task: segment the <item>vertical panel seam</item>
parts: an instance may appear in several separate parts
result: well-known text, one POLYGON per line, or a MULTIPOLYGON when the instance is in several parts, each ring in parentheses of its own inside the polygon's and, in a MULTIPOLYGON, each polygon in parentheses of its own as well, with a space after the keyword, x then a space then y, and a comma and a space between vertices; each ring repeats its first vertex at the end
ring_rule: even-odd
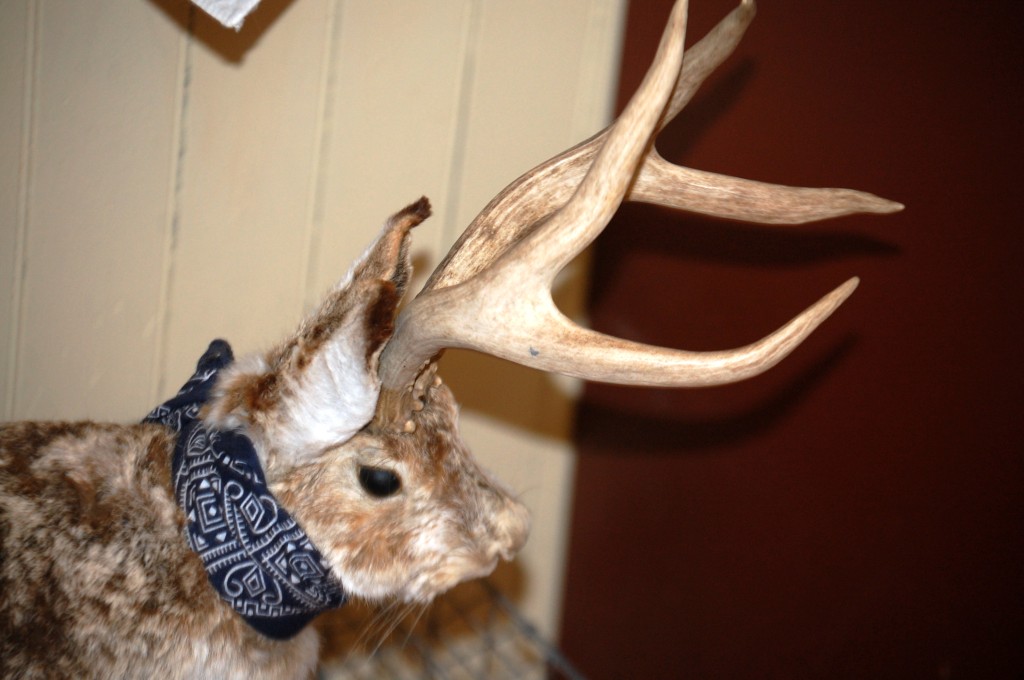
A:
POLYGON ((328 17, 321 60, 321 76, 319 86, 317 108, 317 118, 314 125, 314 141, 306 220, 305 249, 302 275, 300 304, 304 311, 313 305, 321 292, 315 289, 319 274, 315 259, 323 239, 325 206, 325 194, 330 163, 330 148, 338 69, 335 48, 340 41, 341 11, 338 0, 328 0, 328 17))
POLYGON ((444 218, 441 231, 442 243, 439 244, 439 257, 443 257, 446 250, 458 237, 462 227, 456 222, 459 218, 460 198, 463 192, 463 182, 469 138, 469 130, 478 54, 477 43, 481 34, 480 26, 482 12, 478 0, 469 0, 464 32, 462 65, 457 94, 456 120, 449 163, 447 192, 444 198, 444 218))
POLYGON ((165 391, 169 337, 172 308, 170 301, 176 270, 176 261, 180 228, 185 161, 188 143, 187 124, 192 76, 192 57, 196 6, 189 4, 185 34, 182 38, 176 79, 178 90, 175 119, 173 125, 167 198, 167 222, 165 226, 161 276, 155 334, 155 349, 152 362, 150 383, 151 389, 150 402, 154 403, 159 400, 165 391))
POLYGON ((23 88, 22 131, 19 165, 19 180, 14 261, 14 270, 12 278, 12 299, 10 339, 6 361, 8 365, 4 420, 14 419, 17 394, 17 386, 20 378, 19 361, 23 336, 25 309, 25 288, 27 265, 27 242, 29 226, 29 199, 32 188, 32 155, 35 140, 37 107, 36 98, 39 64, 39 32, 41 9, 41 0, 28 0, 23 88))
POLYGON ((626 1, 618 0, 591 0, 587 14, 587 24, 580 54, 579 76, 574 99, 572 119, 570 123, 573 135, 583 138, 597 132, 599 127, 610 123, 614 114, 617 84, 616 67, 620 63, 624 37, 623 25, 625 20, 626 1), (614 42, 607 47, 603 45, 603 36, 614 34, 614 42), (600 120, 595 123, 595 110, 600 107, 600 120), (603 92, 597 93, 599 87, 603 92))

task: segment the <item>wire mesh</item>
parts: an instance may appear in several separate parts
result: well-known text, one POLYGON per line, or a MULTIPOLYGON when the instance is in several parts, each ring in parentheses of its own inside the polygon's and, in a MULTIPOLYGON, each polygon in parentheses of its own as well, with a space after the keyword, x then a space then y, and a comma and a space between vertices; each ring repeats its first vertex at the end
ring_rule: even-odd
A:
POLYGON ((319 672, 320 680, 486 680, 523 679, 584 680, 582 676, 555 646, 548 641, 490 581, 482 580, 464 584, 438 599, 428 608, 414 611, 377 609, 351 604, 321 622, 321 631, 325 640, 325 652, 319 672))

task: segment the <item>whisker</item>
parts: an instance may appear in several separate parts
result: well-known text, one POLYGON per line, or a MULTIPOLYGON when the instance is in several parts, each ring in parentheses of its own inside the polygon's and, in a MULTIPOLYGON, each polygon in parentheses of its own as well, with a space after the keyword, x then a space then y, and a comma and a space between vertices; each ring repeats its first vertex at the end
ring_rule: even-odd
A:
POLYGON ((407 628, 406 634, 401 644, 400 648, 403 649, 405 648, 424 615, 429 609, 432 602, 414 604, 410 606, 409 612, 418 607, 419 611, 415 616, 411 623, 407 628))
POLYGON ((406 603, 397 603, 401 605, 394 609, 390 612, 391 616, 391 621, 382 631, 379 641, 371 653, 371 655, 376 654, 385 641, 394 631, 401 622, 409 613, 414 604, 406 603))
MULTIPOLYGON (((394 608, 401 604, 397 601, 391 601, 381 607, 377 607, 370 618, 363 627, 353 646, 367 648, 370 646, 369 640, 377 637, 377 633, 386 627, 385 621, 394 608)), ((379 641, 369 653, 370 657, 380 647, 379 641)))

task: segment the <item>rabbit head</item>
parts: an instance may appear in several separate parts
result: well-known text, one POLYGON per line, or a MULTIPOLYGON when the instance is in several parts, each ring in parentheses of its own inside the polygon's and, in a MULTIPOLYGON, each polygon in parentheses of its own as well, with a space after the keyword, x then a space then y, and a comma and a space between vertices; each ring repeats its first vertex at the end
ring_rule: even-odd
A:
POLYGON ((476 463, 459 435, 454 399, 430 366, 411 388, 408 418, 396 426, 391 419, 374 418, 380 391, 377 357, 393 332, 395 313, 409 278, 409 230, 430 214, 425 198, 389 218, 380 236, 293 336, 266 354, 243 357, 223 372, 202 417, 209 426, 242 431, 253 440, 272 491, 307 532, 350 594, 373 599, 396 597, 409 602, 425 602, 463 580, 489 574, 500 558, 511 559, 526 540, 529 525, 527 509, 476 463))

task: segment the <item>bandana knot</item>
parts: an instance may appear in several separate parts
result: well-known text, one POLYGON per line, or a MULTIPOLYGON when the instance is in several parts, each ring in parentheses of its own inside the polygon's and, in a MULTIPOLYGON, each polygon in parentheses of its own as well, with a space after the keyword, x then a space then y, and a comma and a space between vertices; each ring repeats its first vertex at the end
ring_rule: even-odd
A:
POLYGON ((197 370, 175 397, 154 409, 142 422, 163 424, 178 434, 172 464, 175 497, 187 517, 186 540, 201 559, 211 583, 224 600, 255 629, 272 638, 287 639, 295 635, 319 613, 343 605, 347 599, 340 582, 333 576, 327 563, 299 525, 279 503, 268 488, 252 440, 239 432, 210 429, 198 418, 202 407, 207 401, 219 371, 234 361, 227 342, 215 339, 198 362, 197 370))

